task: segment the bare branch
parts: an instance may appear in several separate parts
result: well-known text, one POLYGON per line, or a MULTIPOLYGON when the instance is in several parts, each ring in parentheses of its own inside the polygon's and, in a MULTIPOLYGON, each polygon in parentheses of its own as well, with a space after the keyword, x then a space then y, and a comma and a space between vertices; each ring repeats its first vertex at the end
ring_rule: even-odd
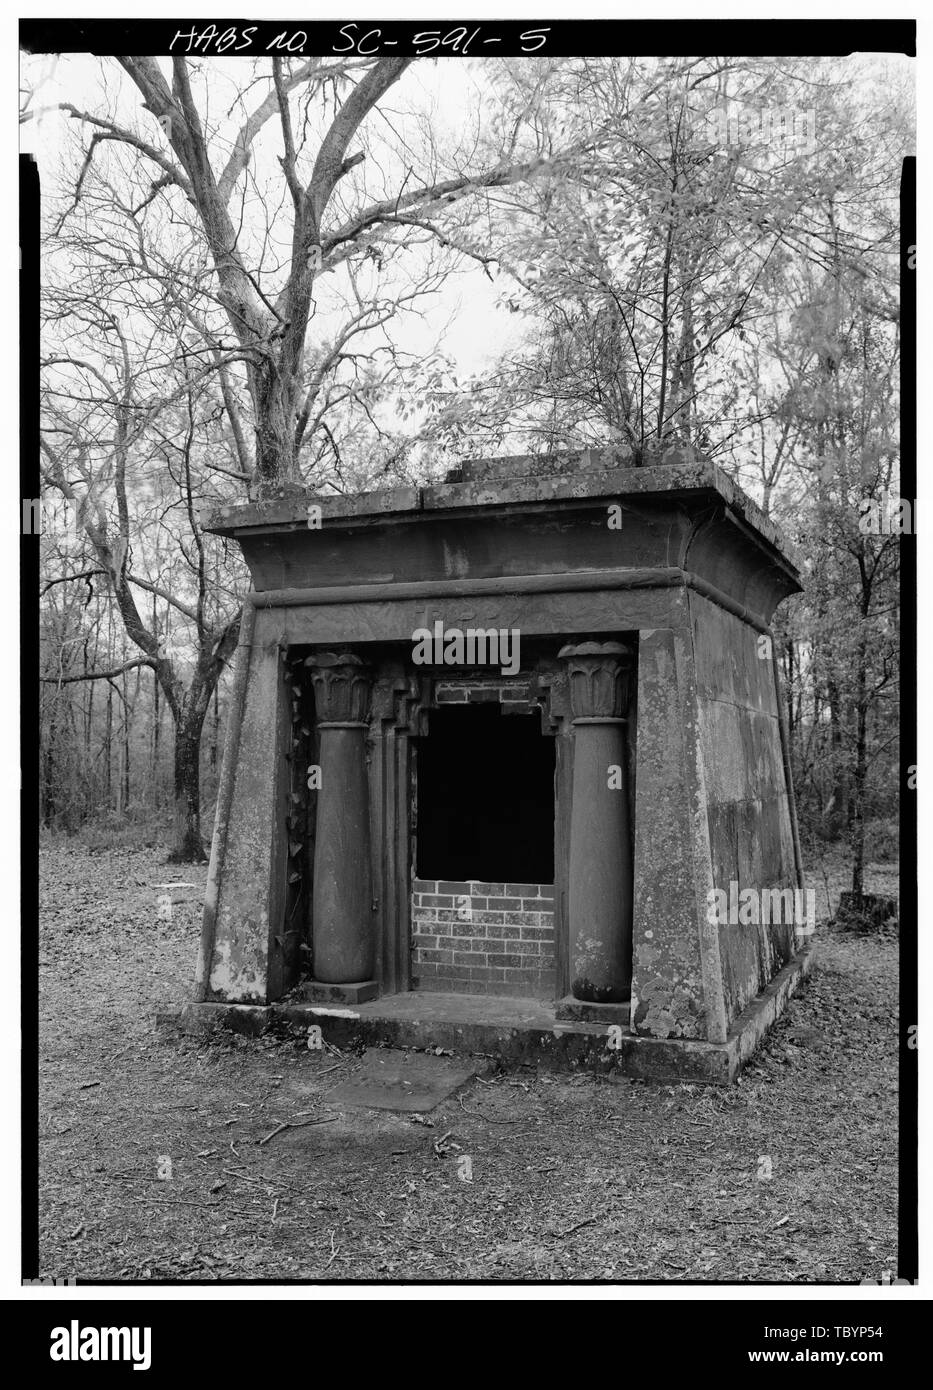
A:
MULTIPOLYGON (((228 203, 238 179, 248 165, 251 145, 264 125, 283 105, 283 97, 311 78, 320 66, 321 59, 317 57, 311 59, 291 75, 281 75, 280 80, 242 126, 237 136, 233 150, 218 180, 218 193, 224 204, 228 203)), ((282 59, 273 59, 274 64, 280 64, 282 59)))
POLYGON ((40 682, 58 685, 101 679, 109 680, 137 667, 146 666, 156 670, 156 662, 146 657, 133 659, 121 666, 108 671, 98 672, 92 672, 68 676, 39 677, 40 682))
POLYGON ((175 183, 190 197, 192 193, 190 182, 183 173, 165 153, 136 134, 108 120, 81 110, 70 103, 61 103, 58 108, 68 113, 71 117, 98 128, 104 133, 94 136, 78 181, 80 187, 89 164, 95 143, 105 139, 112 139, 137 149, 160 167, 171 182, 175 183))
POLYGON ((128 582, 150 592, 166 601, 177 610, 194 622, 198 622, 198 616, 194 609, 186 605, 168 591, 161 587, 142 577, 127 573, 126 578, 128 582))
MULTIPOLYGON (((393 199, 386 199, 372 205, 322 239, 322 250, 325 256, 343 243, 354 241, 364 232, 382 223, 397 220, 401 212, 417 208, 423 218, 432 207, 452 204, 483 188, 500 187, 532 178, 537 174, 551 170, 557 160, 541 158, 521 164, 499 165, 478 174, 459 176, 414 189, 393 199)), ((568 158, 568 151, 560 158, 568 158)))
POLYGON ((385 93, 401 76, 415 59, 409 58, 382 58, 364 75, 338 111, 320 147, 306 195, 315 228, 319 228, 323 214, 336 183, 351 165, 346 160, 347 147, 365 117, 385 93))

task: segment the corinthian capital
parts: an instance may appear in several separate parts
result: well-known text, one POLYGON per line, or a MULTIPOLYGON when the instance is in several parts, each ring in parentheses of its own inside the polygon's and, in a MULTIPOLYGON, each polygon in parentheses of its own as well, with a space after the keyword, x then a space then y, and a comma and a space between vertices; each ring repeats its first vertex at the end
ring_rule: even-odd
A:
POLYGON ((559 652, 559 658, 565 663, 569 678, 571 707, 574 720, 587 719, 620 719, 627 713, 633 657, 631 649, 624 644, 612 641, 602 642, 590 641, 565 645, 559 652))
POLYGON ((370 701, 371 679, 369 669, 361 658, 349 650, 317 652, 306 660, 314 692, 318 724, 364 724, 368 721, 370 701))

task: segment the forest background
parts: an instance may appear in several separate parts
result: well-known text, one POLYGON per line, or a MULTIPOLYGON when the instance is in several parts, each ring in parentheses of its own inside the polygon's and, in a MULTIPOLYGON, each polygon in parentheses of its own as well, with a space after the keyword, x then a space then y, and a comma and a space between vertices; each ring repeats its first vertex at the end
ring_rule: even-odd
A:
POLYGON ((23 143, 38 159, 42 193, 41 817, 44 831, 98 845, 164 845, 175 862, 202 859, 209 836, 246 572, 233 546, 201 531, 202 509, 300 484, 325 494, 439 479, 465 457, 608 447, 630 451, 634 467, 695 452, 712 459, 749 492, 798 547, 806 588, 775 619, 801 826, 811 864, 827 851, 844 853, 856 894, 867 862, 897 857, 899 536, 913 524, 899 491, 899 177, 913 143, 913 97, 908 60, 861 53, 848 58, 256 59, 23 57, 21 104, 23 143))

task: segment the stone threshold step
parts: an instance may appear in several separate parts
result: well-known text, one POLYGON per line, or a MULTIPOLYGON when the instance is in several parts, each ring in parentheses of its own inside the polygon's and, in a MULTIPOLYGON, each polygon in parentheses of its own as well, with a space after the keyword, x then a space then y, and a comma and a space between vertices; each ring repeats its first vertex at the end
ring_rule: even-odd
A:
POLYGON ((804 948, 744 1010, 724 1043, 635 1036, 616 1024, 607 1026, 579 1021, 558 1021, 553 1006, 536 1000, 413 992, 388 996, 352 1007, 324 1007, 302 1001, 257 1005, 216 1002, 183 1004, 156 1017, 159 1025, 203 1036, 220 1027, 250 1034, 320 1027, 322 1039, 337 1047, 390 1047, 487 1057, 508 1068, 532 1064, 554 1071, 591 1071, 611 1079, 638 1078, 706 1084, 727 1084, 733 1080, 811 969, 815 952, 812 944, 804 948))

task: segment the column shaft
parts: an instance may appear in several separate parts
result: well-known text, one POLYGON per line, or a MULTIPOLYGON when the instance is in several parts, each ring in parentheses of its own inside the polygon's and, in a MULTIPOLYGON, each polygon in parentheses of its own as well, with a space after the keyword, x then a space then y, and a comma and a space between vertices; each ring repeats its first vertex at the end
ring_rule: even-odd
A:
POLYGON ((620 720, 575 724, 575 733, 570 864, 571 990, 577 999, 598 1003, 623 1002, 629 998, 631 981, 632 865, 627 792, 624 723, 620 720), (622 768, 622 787, 610 786, 610 768, 622 768))
POLYGON ((360 983, 374 978, 375 946, 373 920, 368 777, 366 763, 367 716, 369 704, 369 677, 360 659, 350 653, 320 653, 308 659, 314 688, 320 740, 320 787, 317 800, 312 895, 312 964, 314 980, 330 984, 360 983))
POLYGON ((371 980, 374 968, 368 786, 365 762, 365 727, 326 727, 320 731, 321 786, 318 797, 312 901, 314 979, 327 983, 345 983, 371 980))
POLYGON ((611 642, 590 642, 564 647, 559 655, 568 663, 574 733, 569 889, 570 980, 573 997, 589 1003, 622 1003, 630 998, 632 934, 632 861, 624 717, 631 653, 623 644, 611 642))

